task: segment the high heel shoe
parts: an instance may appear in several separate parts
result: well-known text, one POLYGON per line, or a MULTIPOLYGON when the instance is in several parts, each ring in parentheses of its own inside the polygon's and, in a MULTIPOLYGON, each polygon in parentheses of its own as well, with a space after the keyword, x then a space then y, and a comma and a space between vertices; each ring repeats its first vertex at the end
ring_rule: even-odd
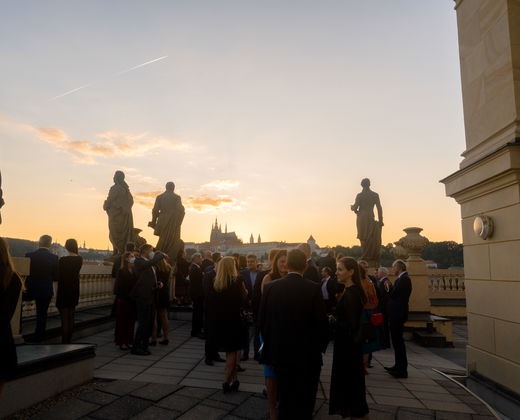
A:
POLYGON ((230 384, 226 382, 222 384, 223 393, 226 394, 231 392, 232 390, 231 384, 230 384))
POLYGON ((237 381, 232 382, 230 386, 231 390, 231 391, 236 392, 239 390, 240 383, 237 379, 237 381))

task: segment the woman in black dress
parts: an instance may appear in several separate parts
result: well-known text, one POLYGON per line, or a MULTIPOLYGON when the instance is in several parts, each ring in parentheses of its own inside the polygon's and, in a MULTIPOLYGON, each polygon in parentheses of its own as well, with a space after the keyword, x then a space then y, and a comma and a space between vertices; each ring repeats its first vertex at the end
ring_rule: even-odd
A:
POLYGON ((0 238, 0 344, 0 383, 0 394, 1 394, 5 381, 10 380, 15 371, 17 364, 17 358, 16 349, 12 334, 11 325, 11 318, 13 317, 18 301, 21 288, 21 282, 18 274, 14 271, 14 267, 10 256, 7 242, 2 238, 0 238))
POLYGON ((115 336, 115 343, 119 346, 121 350, 129 350, 134 339, 134 329, 136 318, 136 312, 135 303, 130 297, 130 293, 135 285, 137 280, 134 270, 135 255, 131 252, 127 252, 121 256, 121 265, 118 271, 114 286, 114 293, 116 296, 116 313, 115 336))
POLYGON ((58 287, 56 301, 56 306, 60 313, 62 325, 62 343, 66 344, 71 343, 74 324, 74 316, 75 308, 78 304, 79 300, 80 286, 80 272, 82 265, 82 258, 78 253, 78 245, 76 239, 68 239, 64 245, 70 255, 60 258, 58 266, 59 275, 58 278, 58 287))
POLYGON ((345 285, 344 291, 337 303, 335 320, 334 347, 330 393, 329 414, 361 419, 368 419, 369 410, 366 399, 365 379, 362 344, 356 340, 360 327, 361 316, 366 299, 360 280, 358 263, 353 258, 345 257, 337 262, 337 277, 339 282, 345 285))
POLYGON ((157 341, 157 333, 158 329, 162 329, 162 334, 163 340, 158 343, 162 345, 169 345, 168 332, 169 327, 168 316, 168 311, 170 304, 170 283, 171 269, 173 269, 165 257, 157 265, 157 281, 163 284, 162 286, 156 289, 156 297, 155 304, 156 314, 154 317, 154 323, 152 331, 151 342, 152 345, 156 345, 157 341))
POLYGON ((224 392, 237 391, 240 385, 237 375, 237 370, 240 359, 240 352, 243 347, 244 339, 246 332, 246 325, 242 318, 241 311, 246 300, 247 294, 244 284, 238 277, 235 261, 233 257, 225 257, 218 263, 214 285, 208 296, 208 301, 213 309, 214 315, 214 334, 219 350, 226 352, 226 358, 225 381, 222 385, 224 392))

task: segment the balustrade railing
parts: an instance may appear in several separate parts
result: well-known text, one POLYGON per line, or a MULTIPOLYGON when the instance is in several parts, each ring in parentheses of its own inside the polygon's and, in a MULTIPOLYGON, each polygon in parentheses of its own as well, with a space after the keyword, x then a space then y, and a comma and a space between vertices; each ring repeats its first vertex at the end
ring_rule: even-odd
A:
POLYGON ((430 291, 463 292, 465 291, 465 287, 464 272, 463 270, 435 269, 429 269, 428 271, 430 284, 429 285, 430 291))
MULTIPOLYGON (((79 302, 77 308, 79 309, 110 304, 113 300, 113 283, 114 279, 111 276, 111 266, 99 265, 83 265, 80 274, 80 293, 79 302)), ((32 317, 36 315, 36 310, 34 301, 27 301, 22 303, 22 318, 32 317)), ((48 314, 53 314, 58 312, 55 303, 57 285, 55 282, 54 287, 54 296, 49 307, 48 314)))

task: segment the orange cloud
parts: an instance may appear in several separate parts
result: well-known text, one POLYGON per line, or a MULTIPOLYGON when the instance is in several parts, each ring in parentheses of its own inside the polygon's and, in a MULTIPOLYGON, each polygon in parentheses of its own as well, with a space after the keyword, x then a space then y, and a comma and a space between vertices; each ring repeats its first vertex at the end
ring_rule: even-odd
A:
MULTIPOLYGON (((199 212, 206 213, 204 212, 219 210, 241 210, 241 204, 237 199, 226 196, 210 197, 202 195, 203 196, 190 196, 183 199, 183 203, 186 208, 199 212)), ((147 208, 153 208, 156 196, 162 193, 164 191, 149 191, 147 192, 139 192, 133 194, 134 202, 147 208)))
POLYGON ((67 132, 55 127, 36 127, 29 124, 17 123, 2 117, 0 120, 0 125, 7 126, 17 129, 34 133, 39 139, 59 149, 67 152, 74 156, 79 162, 91 164, 96 163, 96 158, 102 157, 123 156, 142 156, 157 149, 166 150, 164 149, 184 151, 191 149, 191 145, 185 142, 175 141, 164 137, 151 135, 147 132, 134 135, 126 133, 121 133, 113 131, 108 131, 97 134, 95 139, 91 140, 78 140, 71 138, 67 132))

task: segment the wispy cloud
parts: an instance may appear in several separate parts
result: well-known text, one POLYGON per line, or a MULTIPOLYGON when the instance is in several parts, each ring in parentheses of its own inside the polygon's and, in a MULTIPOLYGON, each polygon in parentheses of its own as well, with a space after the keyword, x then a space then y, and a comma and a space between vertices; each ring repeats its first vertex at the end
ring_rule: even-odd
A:
MULTIPOLYGON (((135 70, 165 59, 169 56, 162 56, 155 59, 136 65, 124 70, 118 72, 109 77, 119 76, 135 70)), ((98 81, 96 82, 92 82, 78 87, 65 92, 50 98, 50 101, 56 100, 64 97, 74 93, 100 82, 98 81)))
POLYGON ((230 190, 234 189, 240 186, 240 182, 238 180, 228 179, 222 179, 218 180, 215 180, 203 185, 204 188, 217 190, 221 191, 230 190))
POLYGON ((189 143, 182 141, 175 141, 165 137, 152 134, 145 132, 137 134, 132 134, 114 131, 106 131, 95 135, 94 139, 82 140, 78 140, 71 137, 68 133, 61 129, 56 127, 38 127, 28 124, 13 122, 3 117, 0 121, 0 125, 7 126, 15 129, 33 133, 39 139, 57 148, 70 154, 79 162, 87 164, 96 164, 98 158, 143 156, 158 150, 165 150, 188 151, 193 148, 189 143))
MULTIPOLYGON (((203 213, 218 211, 233 210, 241 210, 243 204, 235 198, 223 195, 212 197, 204 195, 197 196, 193 195, 182 198, 184 206, 188 209, 203 213)), ((149 191, 147 192, 139 192, 133 194, 134 200, 135 203, 151 209, 153 206, 155 201, 155 197, 164 191, 149 191)))

